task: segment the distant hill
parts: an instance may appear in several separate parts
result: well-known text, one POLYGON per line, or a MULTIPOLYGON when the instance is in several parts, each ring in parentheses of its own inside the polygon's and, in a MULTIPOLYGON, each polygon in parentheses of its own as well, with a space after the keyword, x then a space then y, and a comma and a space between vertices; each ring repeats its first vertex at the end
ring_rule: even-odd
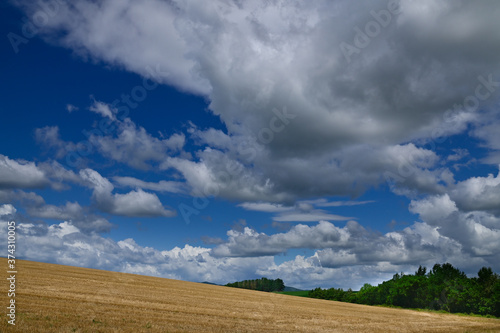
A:
POLYGON ((206 281, 200 283, 206 284, 213 285, 218 285, 218 284, 206 281))

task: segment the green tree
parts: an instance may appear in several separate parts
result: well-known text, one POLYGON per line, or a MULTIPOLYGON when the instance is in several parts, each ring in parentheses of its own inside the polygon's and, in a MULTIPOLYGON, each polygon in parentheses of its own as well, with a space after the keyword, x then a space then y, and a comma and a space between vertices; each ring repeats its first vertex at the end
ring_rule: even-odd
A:
POLYGON ((310 297, 372 305, 377 304, 396 305, 401 307, 442 309, 451 312, 474 313, 485 315, 492 315, 500 317, 500 277, 489 268, 484 267, 479 270, 477 278, 468 278, 465 273, 448 263, 443 264, 435 264, 428 274, 425 267, 420 266, 414 275, 395 274, 391 280, 383 282, 376 287, 366 284, 356 293, 350 289, 346 291, 334 288, 326 289, 317 288, 309 292, 310 297))
POLYGON ((367 283, 363 285, 363 286, 357 294, 356 297, 358 303, 372 305, 376 304, 377 296, 377 288, 367 283))
POLYGON ((256 290, 269 292, 276 291, 283 291, 285 287, 283 280, 279 279, 274 280, 263 277, 262 279, 247 280, 231 283, 226 284, 226 286, 240 288, 256 290))
POLYGON ((427 271, 426 267, 422 267, 421 264, 418 269, 415 273, 416 276, 424 276, 426 275, 426 271, 427 271))

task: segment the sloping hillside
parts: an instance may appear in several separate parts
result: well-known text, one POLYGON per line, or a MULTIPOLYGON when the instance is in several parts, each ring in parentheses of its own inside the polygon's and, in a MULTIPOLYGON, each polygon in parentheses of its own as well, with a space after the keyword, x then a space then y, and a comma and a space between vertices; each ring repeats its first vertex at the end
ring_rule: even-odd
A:
MULTIPOLYGON (((8 326, 5 308, 8 304, 6 279, 2 279, 4 287, 0 297, 0 303, 2 307, 0 331, 37 332, 294 332, 469 332, 500 331, 500 320, 374 307, 298 297, 196 283, 96 270, 18 260, 16 287, 16 327, 8 326)), ((2 268, 7 266, 6 259, 1 257, 2 268)))

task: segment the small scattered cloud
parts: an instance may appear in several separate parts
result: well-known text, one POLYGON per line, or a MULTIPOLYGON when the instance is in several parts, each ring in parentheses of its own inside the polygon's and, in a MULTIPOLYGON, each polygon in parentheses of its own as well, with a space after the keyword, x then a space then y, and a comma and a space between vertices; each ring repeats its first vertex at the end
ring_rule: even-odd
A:
POLYGON ((184 134, 173 134, 169 137, 165 139, 161 139, 154 137, 142 127, 138 126, 128 118, 122 121, 115 122, 116 130, 106 135, 97 135, 93 133, 88 139, 91 144, 105 157, 128 165, 136 169, 145 170, 151 169, 151 162, 155 162, 159 163, 165 161, 170 154, 180 153, 185 143, 185 138, 184 134))
POLYGON ((60 159, 65 158, 69 152, 77 151, 84 148, 80 144, 76 144, 72 142, 67 142, 61 139, 59 130, 59 126, 46 126, 44 127, 35 129, 35 138, 38 143, 45 146, 54 151, 55 158, 60 159))
POLYGON ((453 153, 447 157, 447 161, 455 162, 463 159, 469 156, 469 151, 466 149, 459 148, 457 149, 452 149, 453 153))
POLYGON ((291 207, 285 206, 281 204, 277 204, 261 202, 254 203, 250 202, 246 202, 238 205, 238 206, 243 208, 246 210, 250 210, 264 212, 273 213, 284 212, 288 211, 293 210, 293 207, 291 207))
POLYGON ((225 241, 221 238, 216 237, 202 236, 201 239, 202 240, 204 244, 211 245, 219 245, 225 243, 225 241))
POLYGON ((102 117, 106 117, 113 121, 117 119, 115 115, 118 111, 110 106, 110 105, 97 100, 93 99, 93 103, 89 108, 89 110, 102 116, 102 117))
POLYGON ((66 106, 66 110, 70 113, 74 112, 75 111, 79 110, 79 108, 78 107, 71 104, 67 104, 66 106))
POLYGON ((336 207, 344 205, 352 205, 369 203, 369 201, 363 202, 329 202, 320 198, 320 200, 304 201, 299 201, 293 206, 286 206, 282 204, 259 202, 245 202, 238 205, 246 210, 250 210, 271 213, 276 213, 273 217, 273 221, 278 222, 317 222, 323 220, 341 221, 353 219, 353 217, 346 217, 330 213, 329 211, 314 208, 315 206, 328 207, 336 207))
POLYGON ((316 206, 321 207, 332 207, 353 206, 364 205, 367 204, 373 203, 377 202, 372 200, 364 201, 334 201, 320 200, 315 203, 316 206))
POLYGON ((296 211, 292 212, 285 212, 273 217, 273 221, 284 222, 317 222, 322 220, 335 221, 345 221, 353 219, 353 217, 348 217, 329 213, 329 212, 322 210, 315 209, 307 212, 296 211))

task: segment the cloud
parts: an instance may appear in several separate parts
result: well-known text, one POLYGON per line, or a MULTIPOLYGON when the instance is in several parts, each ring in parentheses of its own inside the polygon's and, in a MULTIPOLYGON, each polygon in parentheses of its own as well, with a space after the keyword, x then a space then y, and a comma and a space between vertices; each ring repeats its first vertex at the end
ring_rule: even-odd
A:
POLYGON ((123 194, 113 193, 114 187, 109 180, 103 177, 97 172, 91 169, 84 169, 79 172, 81 179, 86 182, 87 186, 93 189, 92 196, 98 208, 104 212, 116 215, 132 217, 171 217, 176 215, 175 211, 165 209, 158 197, 154 194, 146 192, 140 189, 123 194))
POLYGON ((61 139, 58 126, 49 126, 35 129, 35 135, 37 142, 44 145, 53 150, 57 159, 64 159, 64 162, 77 164, 86 157, 91 154, 98 152, 105 157, 128 165, 136 169, 145 170, 151 169, 151 162, 162 162, 169 156, 181 152, 185 142, 185 134, 176 132, 166 139, 160 139, 153 136, 142 127, 137 125, 129 118, 117 119, 117 110, 110 105, 101 101, 94 100, 89 109, 103 117, 106 122, 102 121, 92 129, 82 131, 86 138, 76 143, 61 139), (76 157, 77 161, 73 161, 76 157))
POLYGON ((57 159, 65 158, 68 153, 73 151, 77 151, 83 149, 81 143, 66 142, 61 139, 59 130, 59 126, 47 126, 35 129, 35 138, 38 143, 44 145, 49 148, 53 150, 57 159))
POLYGON ((441 193, 445 190, 441 183, 450 181, 445 168, 436 168, 439 158, 434 152, 417 147, 413 144, 375 149, 368 146, 359 146, 351 152, 338 152, 338 161, 318 156, 310 156, 307 163, 314 163, 314 172, 304 171, 304 162, 294 158, 282 160, 271 158, 268 152, 253 145, 239 144, 236 138, 227 152, 217 149, 207 148, 196 153, 197 160, 186 159, 178 157, 166 159, 159 167, 164 170, 173 169, 181 173, 191 188, 194 195, 201 196, 215 195, 235 200, 293 204, 295 200, 305 197, 324 195, 339 195, 354 194, 359 195, 370 185, 375 186, 386 179, 394 182, 396 188, 408 189, 425 193, 441 193), (254 158, 248 162, 249 156, 254 158))
MULTIPOLYGON (((358 266, 365 268, 381 265, 387 265, 391 267, 414 267, 420 265, 431 266, 437 262, 452 262, 466 271, 473 272, 483 265, 498 267, 500 238, 499 219, 485 213, 464 214, 459 212, 446 194, 412 202, 410 208, 412 212, 419 214, 422 222, 416 222, 411 226, 399 231, 394 231, 383 234, 376 231, 370 231, 354 221, 349 221, 343 228, 323 220, 314 226, 299 224, 292 227, 287 231, 270 235, 246 227, 240 231, 234 229, 227 232, 228 240, 219 244, 212 250, 212 255, 219 257, 247 257, 274 256, 286 253, 293 249, 308 249, 316 251, 307 260, 303 257, 299 260, 313 271, 334 270, 358 266)), ((281 268, 288 269, 289 263, 281 268)))
POLYGON ((4 206, 11 207, 16 211, 11 204, 20 205, 23 209, 24 213, 19 213, 14 216, 15 219, 26 223, 40 223, 40 219, 45 220, 55 220, 64 221, 79 228, 83 232, 87 233, 96 232, 109 232, 114 226, 105 218, 94 213, 90 207, 83 207, 77 202, 71 202, 67 201, 64 205, 55 205, 47 204, 43 197, 33 192, 25 192, 21 190, 0 190, 0 202, 10 203, 4 206))
POLYGON ((279 222, 315 222, 323 220, 338 221, 345 221, 353 218, 351 217, 347 217, 329 213, 325 211, 321 210, 313 210, 306 212, 285 212, 278 215, 272 219, 279 222))
POLYGON ((69 189, 69 184, 67 183, 73 184, 82 185, 82 181, 80 177, 73 171, 66 168, 57 161, 48 161, 39 163, 38 167, 43 171, 50 180, 52 188, 59 191, 69 189))
POLYGON ((463 211, 484 211, 492 213, 499 217, 500 217, 500 171, 496 177, 490 173, 487 177, 472 177, 456 184, 457 185, 450 190, 450 196, 463 211))
POLYGON ((16 211, 15 207, 10 204, 4 204, 0 206, 0 217, 7 215, 11 215, 15 213, 16 211))
POLYGON ((455 251, 461 252, 461 246, 459 242, 448 237, 441 235, 436 226, 432 226, 422 223, 417 223, 401 231, 384 234, 367 230, 357 222, 351 220, 342 228, 326 221, 321 221, 317 225, 309 226, 301 224, 292 227, 289 231, 272 235, 257 232, 247 227, 242 231, 231 230, 227 232, 228 238, 227 242, 218 245, 212 250, 213 256, 240 257, 250 257, 276 255, 284 253, 291 249, 310 249, 317 250, 316 255, 320 261, 322 267, 336 268, 345 266, 362 265, 375 265, 381 262, 387 262, 393 265, 414 265, 424 262, 438 261, 446 257, 452 257, 455 251))
POLYGON ((67 104, 66 106, 66 110, 70 113, 74 112, 75 111, 79 110, 80 109, 76 106, 71 104, 67 104))
POLYGON ((137 169, 146 170, 151 168, 150 162, 160 162, 166 159, 169 155, 180 151, 183 147, 185 142, 185 138, 184 134, 174 134, 166 139, 159 139, 152 136, 142 127, 135 124, 128 117, 122 121, 113 122, 116 127, 116 137, 114 132, 108 133, 92 133, 87 140, 104 156, 111 159, 131 166, 137 169))
POLYGON ((373 265, 332 268, 321 267, 317 254, 309 257, 298 255, 292 260, 276 265, 259 269, 259 274, 276 278, 281 277, 287 285, 294 286, 305 289, 313 289, 317 287, 332 288, 330 287, 358 290, 366 283, 376 285, 383 281, 391 279, 395 271, 413 272, 413 267, 409 266, 397 266, 389 264, 385 262, 373 265))
POLYGON ((78 202, 66 202, 65 206, 59 206, 43 204, 28 206, 26 210, 28 215, 33 218, 50 219, 65 221, 83 232, 108 232, 115 226, 106 219, 102 217, 91 213, 88 208, 82 207, 78 202))
POLYGON ((322 221, 317 225, 311 227, 299 224, 286 233, 280 233, 270 236, 263 233, 259 233, 247 227, 242 231, 231 230, 227 232, 228 238, 227 242, 218 246, 212 251, 215 256, 234 256, 238 257, 275 255, 283 253, 292 248, 307 248, 314 249, 328 247, 343 242, 348 235, 340 229, 328 222, 322 221))
POLYGON ((339 195, 359 195, 370 186, 375 186, 386 180, 394 181, 395 187, 426 193, 441 193, 445 190, 441 183, 447 181, 445 169, 438 166, 439 157, 433 152, 410 144, 376 148, 365 145, 354 147, 349 151, 340 151, 329 156, 309 156, 307 162, 294 157, 286 158, 272 158, 267 151, 257 144, 239 142, 236 138, 229 147, 225 147, 225 151, 208 147, 196 153, 197 160, 185 159, 179 157, 168 158, 160 165, 161 169, 174 169, 183 175, 189 185, 197 195, 204 194, 209 197, 211 193, 226 198, 250 202, 255 201, 279 202, 290 204, 297 199, 314 196, 339 195))
POLYGON ((45 204, 45 200, 39 195, 33 192, 27 192, 20 190, 0 190, 0 202, 7 203, 11 203, 9 204, 20 202, 24 204, 31 205, 41 205, 45 204))
POLYGON ((93 188, 94 192, 96 196, 102 196, 112 192, 114 187, 109 180, 101 176, 97 171, 88 168, 80 170, 79 174, 82 179, 88 187, 93 188))
POLYGON ((325 199, 319 199, 312 202, 319 207, 333 207, 350 206, 354 206, 363 205, 371 203, 372 203, 376 202, 372 200, 366 201, 332 201, 330 202, 325 199))
POLYGON ((66 220, 70 219, 76 215, 81 215, 83 210, 79 204, 75 202, 71 203, 72 202, 67 202, 65 206, 60 207, 52 205, 46 205, 37 207, 33 207, 28 211, 31 216, 49 219, 66 220))
POLYGON ((216 238, 207 236, 202 236, 201 239, 202 240, 204 244, 211 245, 217 245, 225 243, 225 241, 224 240, 220 238, 216 238))
POLYGON ((113 201, 113 208, 111 209, 111 213, 124 216, 149 217, 154 217, 158 216, 171 217, 176 215, 175 211, 166 210, 156 195, 151 193, 145 192, 139 189, 125 194, 114 194, 113 201))
POLYGON ((238 206, 243 208, 246 210, 250 210, 263 212, 274 213, 289 211, 293 209, 293 207, 289 207, 278 204, 268 203, 262 202, 258 203, 247 202, 243 203, 238 205, 238 206))
POLYGON ((453 149, 454 154, 448 156, 447 159, 449 161, 458 161, 468 156, 469 156, 469 151, 466 149, 462 149, 458 148, 460 149, 453 149))
POLYGON ((191 194, 195 196, 207 197, 216 196, 244 201, 283 201, 291 199, 290 195, 283 191, 276 191, 275 186, 268 177, 267 180, 251 169, 244 168, 241 162, 232 158, 218 150, 207 148, 197 153, 199 161, 194 161, 180 157, 168 157, 160 166, 160 170, 168 170, 173 169, 182 175, 191 189, 191 194))
POLYGON ((116 116, 114 115, 118 112, 117 111, 116 109, 112 109, 108 104, 98 101, 94 99, 94 100, 93 104, 89 107, 89 110, 102 116, 102 117, 106 117, 110 119, 111 120, 116 120, 116 116))
POLYGON ((281 204, 270 203, 262 202, 245 202, 238 205, 246 210, 261 211, 261 212, 276 213, 288 212, 298 208, 304 207, 305 204, 309 204, 320 207, 330 207, 351 206, 362 205, 375 202, 376 201, 334 201, 330 202, 325 199, 318 199, 316 200, 304 200, 297 203, 296 207, 290 206, 285 206, 281 204))
MULTIPOLYGON (((414 272, 418 265, 432 266, 436 262, 448 261, 470 273, 474 273, 484 265, 498 269, 498 257, 487 255, 472 256, 457 241, 442 235, 440 228, 421 222, 403 230, 382 235, 365 229, 354 221, 341 228, 324 220, 316 225, 296 225, 287 232, 269 235, 245 228, 241 232, 228 230, 228 242, 220 245, 221 239, 207 239, 213 244, 219 244, 213 249, 187 245, 162 251, 139 245, 131 238, 115 241, 95 233, 82 232, 80 228, 68 222, 49 225, 17 222, 19 256, 24 259, 142 274, 192 281, 209 281, 223 284, 234 281, 265 276, 269 278, 283 278, 286 284, 300 288, 337 287, 358 289, 365 283, 377 284, 392 277, 395 272, 414 272), (311 255, 298 255, 279 264, 274 261, 273 254, 293 248, 309 248, 314 250, 311 255)), ((7 225, 6 216, 15 212, 13 205, 1 205, 0 210, 0 232, 6 231, 7 225)), ((486 241, 480 249, 493 251, 498 244, 486 241)), ((6 239, 0 239, 0 246, 5 245, 6 239)))
POLYGON ((130 177, 126 177, 116 176, 112 178, 119 186, 146 189, 159 192, 180 193, 186 192, 186 188, 185 183, 181 182, 173 181, 165 181, 163 180, 156 183, 150 182, 146 182, 136 178, 130 177))
POLYGON ((499 116, 493 112, 484 117, 484 121, 476 126, 471 132, 473 136, 480 139, 482 144, 481 145, 489 149, 487 156, 482 159, 482 162, 490 164, 496 165, 500 164, 500 143, 500 135, 498 129, 498 124, 500 120, 499 116))
POLYGON ((440 196, 434 196, 419 200, 412 201, 410 205, 410 211, 420 216, 421 220, 427 224, 438 228, 440 234, 456 241, 462 246, 462 251, 473 257, 481 257, 489 261, 500 260, 500 218, 482 211, 465 212, 458 209, 456 204, 447 193, 440 196))
POLYGON ((11 189, 42 188, 48 186, 50 183, 44 172, 37 167, 35 163, 19 160, 13 160, 6 156, 0 154, 0 189, 11 189))
POLYGON ((423 220, 430 221, 438 221, 446 217, 455 212, 458 212, 455 202, 453 202, 447 194, 440 196, 435 196, 427 198, 422 200, 412 201, 410 205, 410 211, 414 213, 418 213, 423 220))
POLYGON ((278 213, 273 216, 273 221, 282 222, 317 222, 322 220, 341 221, 352 219, 352 217, 346 217, 330 213, 330 212, 320 209, 315 209, 314 206, 326 207, 351 206, 365 204, 373 201, 358 202, 352 201, 343 201, 329 202, 325 199, 319 199, 315 200, 309 200, 299 201, 293 206, 285 206, 281 204, 277 204, 261 202, 257 203, 247 202, 237 205, 247 210, 251 210, 272 213, 278 213))
MULTIPOLYGON (((178 169, 195 192, 203 192, 202 178, 218 189, 218 196, 245 201, 289 202, 304 197, 330 195, 358 195, 370 187, 383 183, 387 172, 397 175, 406 174, 396 185, 401 193, 443 194, 441 174, 446 170, 437 166, 438 157, 429 150, 416 147, 412 142, 428 143, 437 137, 465 133, 468 125, 481 123, 487 117, 477 111, 491 109, 498 95, 496 75, 499 69, 497 25, 494 14, 498 4, 492 1, 474 5, 464 1, 429 1, 420 6, 405 0, 398 1, 400 13, 392 16, 389 24, 348 60, 339 46, 344 42, 352 44, 358 28, 363 29, 369 21, 375 22, 371 12, 387 9, 387 1, 340 2, 316 1, 307 3, 286 3, 255 1, 242 3, 219 1, 194 5, 190 2, 137 1, 126 5, 116 0, 104 1, 100 7, 89 1, 81 0, 70 6, 61 3, 60 14, 42 29, 41 35, 79 53, 151 78, 151 63, 163 69, 154 75, 156 81, 205 97, 213 114, 219 117, 227 128, 225 132, 211 128, 201 131, 195 126, 190 129, 194 141, 212 147, 198 152, 196 161, 181 158, 165 160, 162 167, 178 169), (226 165, 242 168, 237 174, 229 172, 230 179, 219 177, 226 165), (431 163, 412 163, 415 157, 428 157, 431 163)), ((117 138, 94 138, 94 142, 106 156, 141 169, 147 168, 146 161, 160 162, 166 159, 157 148, 165 144, 128 124, 117 138)), ((25 2, 25 8, 29 13, 38 7, 25 2)))
MULTIPOLYGON (((82 233, 79 228, 67 222, 63 222, 55 225, 17 223, 18 256, 24 259, 68 265, 103 269, 107 270, 149 275, 200 282, 205 281, 220 283, 245 279, 249 276, 257 277, 256 268, 262 265, 271 265, 273 261, 272 257, 266 258, 215 258, 209 255, 210 249, 206 248, 187 245, 162 251, 149 247, 139 246, 131 237, 117 242, 94 233, 82 233)), ((6 234, 7 222, 0 219, 0 231, 6 234)), ((6 239, 1 239, 0 245, 6 245, 6 239)))
MULTIPOLYGON (((66 222, 49 226, 42 224, 17 223, 18 253, 20 258, 38 261, 101 269, 199 282, 208 281, 221 284, 251 278, 258 278, 265 276, 271 278, 283 278, 287 284, 301 288, 312 288, 317 286, 330 287, 333 282, 337 286, 358 288, 367 281, 381 282, 383 278, 390 278, 399 267, 384 267, 383 263, 374 267, 344 268, 334 269, 321 267, 318 263, 317 255, 308 258, 300 256, 276 266, 272 257, 235 258, 217 257, 212 256, 209 248, 187 245, 162 251, 149 247, 140 246, 134 239, 129 238, 115 242, 109 238, 105 238, 97 234, 82 233, 78 228, 66 222)), ((7 222, 0 218, 0 232, 6 231, 7 222)), ((5 245, 6 239, 0 239, 0 246, 5 245)))

